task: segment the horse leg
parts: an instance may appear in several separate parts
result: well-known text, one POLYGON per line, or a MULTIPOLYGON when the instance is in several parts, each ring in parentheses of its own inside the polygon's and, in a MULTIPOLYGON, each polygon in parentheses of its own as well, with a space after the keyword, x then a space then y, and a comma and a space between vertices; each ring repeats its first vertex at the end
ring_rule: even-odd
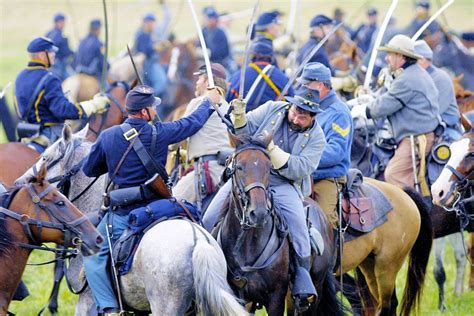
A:
POLYGON ((444 311, 446 309, 445 300, 445 296, 444 285, 446 280, 446 276, 443 264, 443 260, 445 251, 445 237, 439 238, 434 240, 434 250, 435 254, 434 271, 434 276, 438 286, 439 292, 438 299, 439 297, 438 308, 440 311, 444 311))
MULTIPOLYGON (((470 261, 471 263, 474 262, 474 233, 471 233, 471 241, 470 252, 470 256, 471 260, 470 261)), ((471 264, 470 274, 469 287, 470 289, 474 289, 474 268, 471 264)))
MULTIPOLYGON (((360 268, 367 284, 372 299, 376 299, 375 300, 378 306, 380 303, 378 281, 376 277, 375 270, 375 264, 374 259, 368 257, 365 261, 360 264, 360 268)), ((362 305, 364 313, 367 316, 376 314, 376 308, 370 308, 373 304, 369 301, 369 297, 363 296, 363 305, 362 305)))
POLYGON ((466 254, 465 252, 466 246, 462 237, 461 233, 458 233, 450 235, 449 239, 451 243, 455 254, 456 264, 456 274, 455 291, 455 295, 458 296, 462 294, 463 290, 464 273, 466 264, 466 254))
POLYGON ((392 296, 395 290, 396 275, 400 268, 403 262, 403 258, 400 262, 375 262, 375 267, 374 271, 377 282, 378 288, 378 307, 381 312, 380 313, 381 316, 385 315, 396 316, 396 307, 391 306, 392 300, 392 296))
POLYGON ((268 315, 284 315, 285 305, 285 301, 286 291, 280 290, 279 292, 275 293, 271 296, 269 301, 268 304, 265 304, 266 309, 268 315))

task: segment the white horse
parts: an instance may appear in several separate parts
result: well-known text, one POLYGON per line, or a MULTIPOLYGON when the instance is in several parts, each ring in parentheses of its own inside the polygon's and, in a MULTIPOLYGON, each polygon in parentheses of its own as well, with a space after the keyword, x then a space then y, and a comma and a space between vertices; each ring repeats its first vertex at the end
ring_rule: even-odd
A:
MULTIPOLYGON (((210 234, 199 226, 184 220, 171 220, 159 223, 147 232, 139 245, 132 268, 120 281, 122 295, 127 305, 138 310, 151 311, 153 315, 183 315, 191 307, 194 300, 197 310, 207 315, 243 315, 247 313, 239 303, 233 294, 226 280, 227 266, 223 253, 210 234)), ((58 160, 48 171, 48 178, 65 175, 89 153, 92 144, 84 139, 82 135, 73 135, 69 127, 65 127, 62 138, 48 148, 36 164, 21 177, 18 181, 33 173, 43 164, 51 164, 58 160)), ((86 213, 98 208, 102 202, 102 192, 104 191, 105 177, 102 177, 76 201, 76 206, 86 213)), ((98 314, 89 289, 81 294, 76 309, 76 315, 91 315, 98 314)), ((80 171, 71 177, 71 187, 70 196, 74 198, 72 190, 75 190, 74 194, 81 194, 93 180, 80 171)), ((81 257, 72 262, 68 272, 74 288, 80 288, 79 274, 81 265, 81 257)))

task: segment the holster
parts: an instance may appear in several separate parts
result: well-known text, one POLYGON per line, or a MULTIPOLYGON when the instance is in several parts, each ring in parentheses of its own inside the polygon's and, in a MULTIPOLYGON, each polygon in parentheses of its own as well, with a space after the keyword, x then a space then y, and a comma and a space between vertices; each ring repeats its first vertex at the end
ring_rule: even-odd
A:
POLYGON ((30 138, 39 136, 40 128, 41 130, 41 125, 29 123, 22 121, 17 124, 17 129, 18 135, 20 139, 25 138, 30 138))
POLYGON ((143 202, 149 200, 157 198, 156 194, 151 191, 142 185, 143 186, 138 186, 126 188, 119 189, 111 191, 108 195, 110 201, 110 205, 112 208, 117 207, 122 207, 143 202))
POLYGON ((160 198, 168 198, 172 197, 172 194, 170 189, 161 176, 157 173, 154 176, 145 182, 144 187, 148 190, 152 192, 160 198))

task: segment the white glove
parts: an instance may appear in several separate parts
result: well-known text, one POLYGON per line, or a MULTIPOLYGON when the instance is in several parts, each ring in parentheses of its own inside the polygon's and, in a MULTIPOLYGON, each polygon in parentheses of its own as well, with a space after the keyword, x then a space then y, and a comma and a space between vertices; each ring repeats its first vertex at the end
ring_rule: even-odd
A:
POLYGON ((367 104, 358 104, 354 106, 351 111, 351 116, 354 118, 362 117, 363 118, 367 118, 366 113, 367 104))
POLYGON ((288 161, 290 157, 290 154, 281 149, 280 147, 274 144, 273 140, 271 140, 267 147, 267 148, 273 168, 278 170, 279 169, 285 165, 288 161))
POLYGON ((365 95, 360 95, 357 99, 358 104, 363 104, 367 106, 367 104, 371 103, 375 98, 372 95, 368 94, 363 94, 365 95))
POLYGON ((92 100, 84 101, 80 103, 80 105, 83 109, 85 113, 89 116, 94 113, 99 112, 105 109, 107 105, 110 101, 107 97, 99 94, 96 94, 93 98, 92 100))
POLYGON ((243 100, 237 99, 235 99, 231 101, 230 105, 231 105, 233 109, 232 108, 231 118, 235 128, 240 128, 246 125, 247 121, 246 116, 246 102, 243 100))

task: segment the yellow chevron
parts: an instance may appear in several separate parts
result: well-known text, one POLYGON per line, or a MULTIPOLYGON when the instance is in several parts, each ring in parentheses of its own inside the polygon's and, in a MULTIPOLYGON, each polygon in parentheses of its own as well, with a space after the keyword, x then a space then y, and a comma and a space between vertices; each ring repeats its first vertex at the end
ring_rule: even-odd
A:
POLYGON ((332 129, 344 137, 346 137, 348 134, 350 130, 350 126, 344 129, 340 127, 337 123, 332 123, 332 129))

